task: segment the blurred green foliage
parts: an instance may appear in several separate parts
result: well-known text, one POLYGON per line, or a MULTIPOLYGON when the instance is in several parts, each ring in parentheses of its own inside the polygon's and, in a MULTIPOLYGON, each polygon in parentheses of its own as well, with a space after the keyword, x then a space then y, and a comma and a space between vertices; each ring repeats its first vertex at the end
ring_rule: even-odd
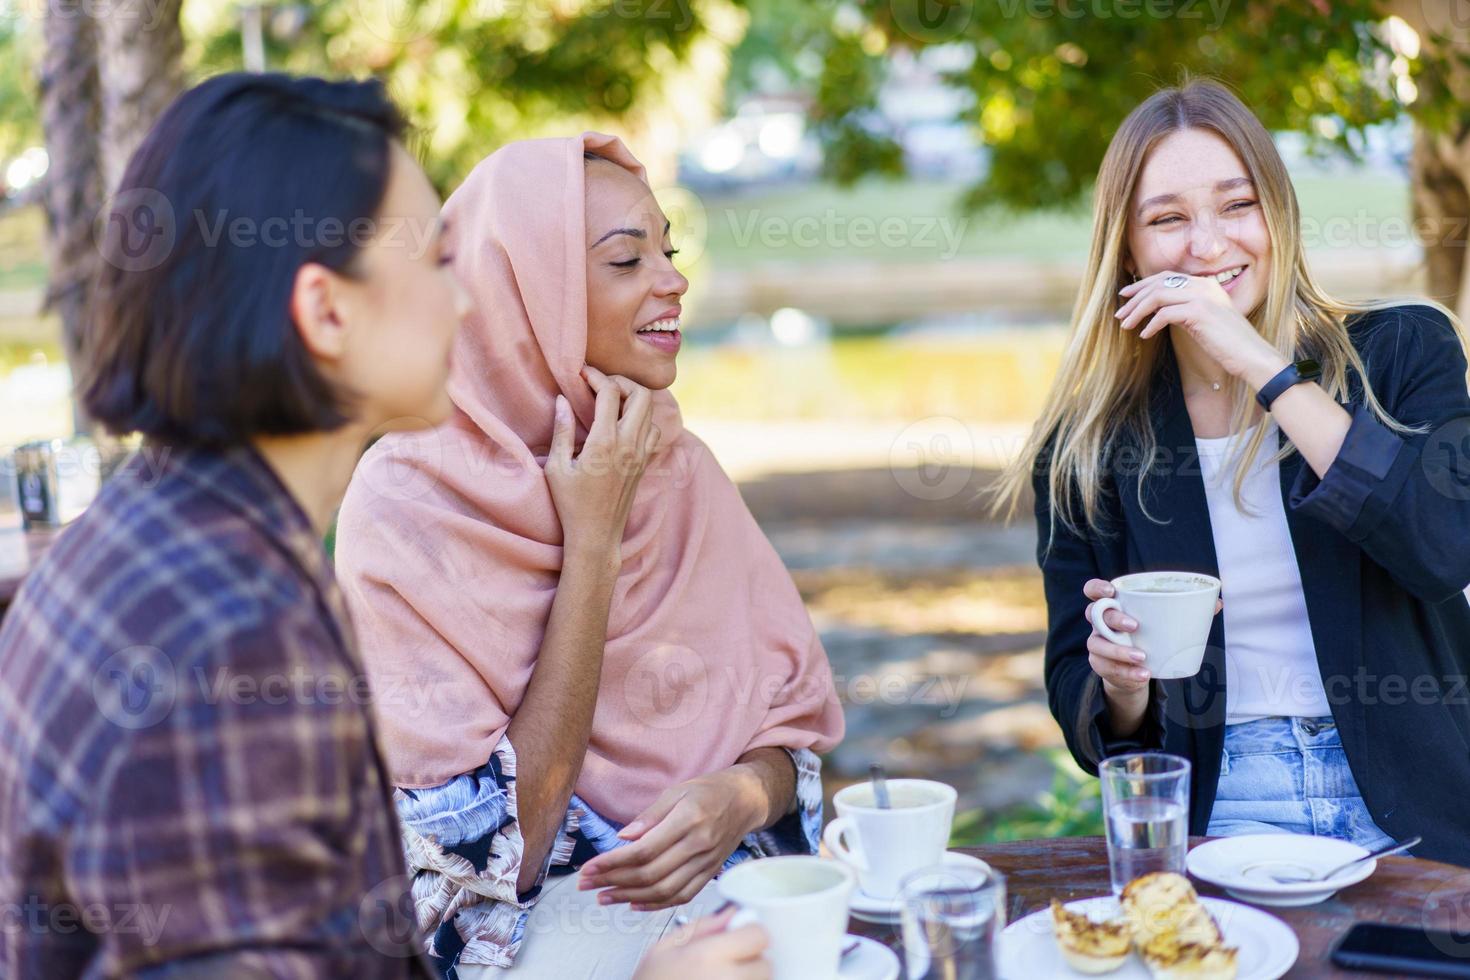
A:
POLYGON ((41 138, 39 118, 35 103, 34 68, 39 42, 38 25, 14 16, 0 15, 0 167, 12 156, 27 147, 38 144, 41 138))
MULTIPOLYGON (((1130 110, 1160 86, 1179 82, 1186 74, 1215 76, 1232 87, 1271 129, 1308 133, 1315 150, 1353 155, 1361 148, 1362 128, 1409 112, 1423 123, 1448 131, 1470 119, 1470 108, 1452 102, 1432 83, 1419 98, 1404 77, 1431 82, 1446 64, 1425 53, 1412 60, 1395 55, 1380 24, 1387 11, 1371 0, 1249 3, 1228 0, 819 0, 826 17, 797 47, 823 53, 813 115, 828 143, 827 175, 843 182, 871 172, 892 173, 901 161, 897 133, 876 113, 880 85, 898 50, 947 49, 942 81, 963 97, 958 118, 989 151, 989 168, 965 198, 971 208, 997 204, 1017 209, 1051 208, 1076 203, 1090 186, 1112 133, 1130 110)), ((750 31, 766 30, 757 16, 750 31)))
POLYGON ((1052 786, 1031 803, 996 811, 973 810, 957 814, 952 830, 951 847, 957 847, 1020 840, 1102 835, 1104 831, 1099 780, 1082 772, 1064 749, 1051 749, 1043 753, 1052 763, 1054 770, 1052 786))
MULTIPOLYGON (((1090 184, 1110 136, 1127 111, 1159 86, 1179 81, 1182 72, 1215 75, 1234 87, 1270 128, 1308 133, 1320 148, 1354 152, 1364 126, 1408 113, 1439 132, 1470 122, 1470 109, 1444 96, 1445 57, 1398 58, 1378 25, 1386 11, 1376 0, 1313 2, 1214 0, 302 0, 265 6, 265 53, 269 67, 342 76, 382 75, 417 125, 427 167, 441 190, 451 188, 488 150, 509 139, 563 132, 577 125, 613 127, 635 135, 697 122, 697 103, 727 104, 750 92, 794 89, 810 97, 808 119, 824 145, 827 175, 843 182, 904 169, 897 131, 878 111, 879 95, 897 51, 942 47, 951 53, 942 80, 964 98, 958 118, 988 150, 989 169, 964 200, 973 208, 995 203, 1024 210, 1076 203, 1090 184), (1404 93, 1403 74, 1420 80, 1417 99, 1404 93)), ((34 18, 0 14, 0 157, 38 139, 32 67, 40 30, 34 18)), ((190 0, 183 6, 188 68, 194 77, 242 67, 240 6, 232 0, 190 0)), ((1470 64, 1470 52, 1446 56, 1470 64)))
MULTIPOLYGON (((719 105, 726 53, 739 39, 747 19, 735 0, 304 0, 264 5, 262 37, 267 68, 340 77, 382 76, 414 125, 417 147, 433 180, 443 191, 454 187, 485 154, 507 140, 599 127, 639 133, 661 123, 693 119, 719 105)), ((10 9, 0 13, 0 160, 40 140, 35 71, 41 40, 39 18, 10 9)), ((244 67, 241 5, 233 0, 187 0, 182 13, 186 70, 192 80, 244 67)))
MULTIPOLYGON (((693 108, 674 104, 701 86, 690 76, 702 44, 725 50, 743 30, 743 16, 731 0, 318 0, 305 7, 276 6, 264 32, 267 65, 272 69, 335 76, 381 76, 415 126, 418 148, 432 179, 443 190, 452 189, 484 155, 508 140, 567 132, 578 127, 636 127, 656 112, 674 116, 693 108)), ((187 0, 184 12, 195 74, 242 69, 241 24, 232 0, 187 0)), ((715 77, 706 92, 709 104, 718 102, 720 77, 715 77)))

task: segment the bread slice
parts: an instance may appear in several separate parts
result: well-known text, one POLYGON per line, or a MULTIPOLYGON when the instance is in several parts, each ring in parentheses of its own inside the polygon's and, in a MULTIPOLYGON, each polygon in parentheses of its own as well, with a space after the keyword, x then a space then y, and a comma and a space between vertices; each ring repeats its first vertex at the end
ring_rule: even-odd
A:
POLYGON ((1131 928, 1134 941, 1141 949, 1157 936, 1174 934, 1186 922, 1194 923, 1197 917, 1195 911, 1201 908, 1197 894, 1187 878, 1176 873, 1160 872, 1145 875, 1135 879, 1125 886, 1121 895, 1121 905, 1131 928))
POLYGON ((1127 958, 1132 946, 1129 924, 1125 921, 1095 922, 1084 914, 1069 911, 1054 897, 1051 902, 1053 930, 1064 959, 1072 969, 1085 974, 1095 975, 1108 973, 1119 969, 1127 958))
POLYGON ((1203 904, 1196 904, 1179 919, 1172 933, 1172 937, 1185 944, 1191 944, 1207 948, 1223 947, 1223 935, 1215 921, 1203 904))
POLYGON ((1140 949, 1140 953, 1154 980, 1233 980, 1237 975, 1237 949, 1218 945, 1210 946, 1180 941, 1174 936, 1159 936, 1140 949))
POLYGON ((1221 930, 1187 879, 1175 873, 1155 873, 1135 879, 1122 892, 1122 907, 1129 923, 1135 945, 1155 980, 1234 980, 1237 973, 1237 949, 1224 946, 1221 930))

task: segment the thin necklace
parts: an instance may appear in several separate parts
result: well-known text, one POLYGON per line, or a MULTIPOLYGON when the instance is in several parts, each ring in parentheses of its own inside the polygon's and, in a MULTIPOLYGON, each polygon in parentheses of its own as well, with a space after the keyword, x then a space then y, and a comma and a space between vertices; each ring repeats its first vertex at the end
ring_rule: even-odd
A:
POLYGON ((1223 385, 1223 382, 1219 380, 1208 381, 1209 386, 1211 390, 1217 392, 1221 390, 1223 385))

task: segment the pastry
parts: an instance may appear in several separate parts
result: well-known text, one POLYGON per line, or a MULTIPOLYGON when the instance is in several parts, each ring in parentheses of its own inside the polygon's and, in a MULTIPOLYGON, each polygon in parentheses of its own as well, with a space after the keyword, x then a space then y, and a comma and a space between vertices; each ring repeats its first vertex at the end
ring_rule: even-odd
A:
POLYGON ((1121 902, 1124 913, 1131 926, 1135 943, 1141 948, 1156 936, 1172 934, 1187 921, 1195 921, 1195 910, 1201 908, 1195 889, 1184 876, 1175 873, 1161 872, 1144 875, 1131 881, 1122 891, 1121 902))
POLYGON ((1155 980, 1234 980, 1237 972, 1237 950, 1224 945, 1223 934, 1187 879, 1176 873, 1154 873, 1137 878, 1123 889, 1122 904, 1137 949, 1155 980))
POLYGON ((1121 891, 1122 920, 1096 923, 1085 915, 1069 912, 1056 898, 1051 901, 1053 931, 1066 964, 1080 973, 1096 975, 1120 969, 1132 948, 1136 948, 1154 980, 1234 980, 1237 973, 1237 949, 1225 946, 1222 932, 1186 877, 1175 873, 1152 873, 1133 880, 1121 891))
POLYGON ((1094 975, 1111 972, 1121 967, 1130 952, 1132 944, 1129 924, 1125 921, 1095 922, 1084 914, 1071 912, 1064 908, 1061 902, 1054 898, 1051 902, 1053 929, 1060 950, 1066 963, 1078 972, 1094 975))
POLYGON ((1140 953, 1154 980, 1234 980, 1237 974, 1237 950, 1219 945, 1205 945, 1181 941, 1174 936, 1160 935, 1141 948, 1140 953))

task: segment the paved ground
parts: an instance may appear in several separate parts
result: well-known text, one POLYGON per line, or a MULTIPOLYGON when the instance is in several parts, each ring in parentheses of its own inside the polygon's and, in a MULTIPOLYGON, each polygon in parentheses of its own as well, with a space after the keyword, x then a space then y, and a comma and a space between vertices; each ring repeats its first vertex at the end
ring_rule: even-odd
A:
POLYGON ((915 471, 876 468, 767 475, 740 484, 748 504, 791 569, 822 635, 846 711, 849 735, 828 761, 829 791, 865 776, 870 762, 881 761, 892 774, 934 776, 958 786, 962 808, 999 808, 1032 801, 1051 784, 1052 766, 1037 750, 1062 744, 1060 733, 1046 706, 1041 674, 1045 616, 1039 576, 1034 563, 1035 534, 1028 520, 1010 527, 986 520, 975 494, 994 474, 977 470, 967 488, 939 500, 924 500, 906 490, 919 475, 915 471))

